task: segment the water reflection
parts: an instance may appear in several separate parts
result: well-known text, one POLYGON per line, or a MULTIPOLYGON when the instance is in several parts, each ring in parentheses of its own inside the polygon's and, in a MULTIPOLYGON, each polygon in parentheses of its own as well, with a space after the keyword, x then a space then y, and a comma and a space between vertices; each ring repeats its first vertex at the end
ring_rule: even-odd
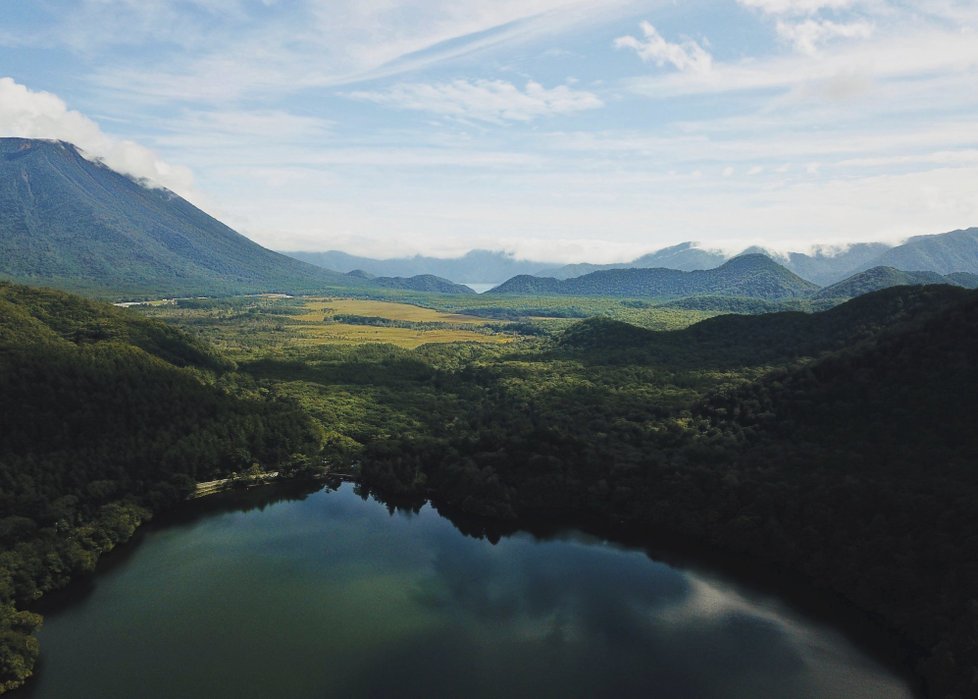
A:
POLYGON ((902 682, 856 650, 837 633, 799 617, 776 600, 760 598, 724 580, 655 562, 641 551, 614 546, 571 531, 544 540, 524 532, 487 540, 468 537, 427 505, 384 506, 346 484, 334 492, 293 492, 262 506, 254 494, 215 500, 147 532, 123 564, 101 572, 85 598, 51 615, 41 636, 45 667, 25 697, 225 697, 429 696, 877 697, 909 696, 902 682))

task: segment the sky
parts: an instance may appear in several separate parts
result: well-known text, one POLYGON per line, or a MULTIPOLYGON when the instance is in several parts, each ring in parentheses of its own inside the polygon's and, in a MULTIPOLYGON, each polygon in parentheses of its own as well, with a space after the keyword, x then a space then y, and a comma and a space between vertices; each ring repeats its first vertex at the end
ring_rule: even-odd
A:
POLYGON ((757 244, 785 251, 866 241, 890 241, 978 225, 978 0, 412 0, 0 0, 0 136, 66 139, 113 168, 171 189, 264 246, 279 250, 331 250, 381 257, 421 253, 447 257, 481 247, 536 260, 606 262, 624 260, 682 240, 730 250, 757 244))

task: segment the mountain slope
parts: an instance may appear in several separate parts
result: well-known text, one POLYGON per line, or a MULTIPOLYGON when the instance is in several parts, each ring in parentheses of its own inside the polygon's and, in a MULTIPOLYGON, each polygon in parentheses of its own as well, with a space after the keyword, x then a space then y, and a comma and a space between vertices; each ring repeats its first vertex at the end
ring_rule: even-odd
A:
POLYGON ((886 251, 863 268, 875 266, 887 266, 899 269, 925 270, 946 274, 954 272, 963 272, 978 273, 978 227, 935 235, 919 236, 910 239, 903 244, 886 251))
POLYGON ((457 284, 447 279, 428 274, 417 275, 410 277, 375 277, 360 270, 355 270, 348 275, 356 278, 367 279, 374 285, 386 288, 452 294, 474 294, 475 292, 469 287, 461 284, 457 284))
POLYGON ((927 286, 899 286, 864 295, 820 313, 783 312, 760 315, 722 315, 702 321, 682 330, 667 332, 653 331, 605 318, 586 319, 569 327, 558 340, 557 347, 565 351, 590 353, 595 362, 620 362, 622 355, 630 355, 635 361, 659 363, 674 366, 732 367, 765 365, 820 355, 825 352, 843 349, 877 333, 883 328, 897 326, 911 318, 921 318, 969 298, 969 291, 945 285, 927 286))
POLYGON ((565 295, 628 297, 675 297, 705 294, 769 299, 806 297, 815 292, 818 286, 804 280, 763 255, 745 255, 731 260, 716 269, 685 272, 669 269, 630 269, 601 271, 566 280, 531 277, 516 277, 493 289, 491 293, 514 294, 543 293, 565 295))
POLYGON ((684 242, 649 253, 626 263, 615 263, 602 265, 586 263, 570 264, 548 272, 548 276, 559 279, 567 279, 582 276, 591 272, 614 269, 641 268, 663 268, 687 271, 713 269, 721 264, 729 258, 721 251, 699 248, 695 242, 684 242))
POLYGON ((882 243, 856 243, 840 251, 835 250, 817 249, 811 253, 802 253, 794 252, 788 253, 788 259, 785 266, 800 276, 819 285, 831 284, 844 278, 855 270, 877 258, 892 246, 882 243))
POLYGON ((361 286, 363 282, 293 260, 259 246, 167 190, 148 188, 102 165, 85 159, 71 144, 27 139, 0 138, 0 275, 9 279, 98 293, 180 295, 274 291, 309 291, 335 286, 361 286))
POLYGON ((922 271, 909 272, 883 266, 879 266, 856 274, 838 283, 825 287, 815 294, 814 299, 835 299, 852 298, 875 291, 896 286, 905 285, 950 284, 956 286, 966 286, 950 278, 934 272, 922 271))
MULTIPOLYGON (((767 523, 741 521, 758 551, 838 590, 844 597, 896 629, 906 644, 920 650, 925 659, 917 667, 928 683, 927 697, 978 697, 978 604, 974 601, 978 582, 978 510, 973 506, 978 493, 978 437, 973 424, 978 405, 978 293, 956 290, 956 299, 882 331, 861 343, 797 369, 785 370, 732 392, 715 396, 706 406, 714 424, 731 436, 744 435, 747 448, 736 458, 721 461, 746 487, 727 496, 732 502, 764 482, 766 503, 807 503, 802 507, 767 507, 767 523), (757 535, 764 525, 772 535, 757 535), (781 472, 777 485, 770 474, 781 472)), ((742 511, 752 514, 765 510, 760 498, 742 511)))

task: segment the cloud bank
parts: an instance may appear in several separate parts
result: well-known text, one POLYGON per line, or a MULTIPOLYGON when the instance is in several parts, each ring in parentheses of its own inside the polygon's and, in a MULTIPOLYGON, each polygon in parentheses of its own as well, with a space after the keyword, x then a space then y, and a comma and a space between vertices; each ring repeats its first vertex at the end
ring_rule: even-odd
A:
POLYGON ((114 170, 148 182, 152 185, 165 187, 183 196, 189 195, 193 187, 193 177, 189 169, 168 164, 147 148, 131 141, 116 139, 104 133, 95 122, 76 111, 69 109, 63 100, 51 93, 31 90, 8 77, 2 77, 0 81, 0 136, 60 140, 75 144, 88 159, 102 162, 114 170))

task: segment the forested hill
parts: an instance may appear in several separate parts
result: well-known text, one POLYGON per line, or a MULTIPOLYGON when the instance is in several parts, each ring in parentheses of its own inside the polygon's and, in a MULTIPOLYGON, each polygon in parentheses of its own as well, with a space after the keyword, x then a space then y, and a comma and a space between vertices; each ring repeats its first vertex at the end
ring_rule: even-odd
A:
POLYGON ((947 284, 972 288, 978 286, 975 282, 978 278, 968 273, 960 273, 946 276, 933 272, 924 271, 906 272, 891 267, 879 266, 856 274, 842 281, 822 289, 814 295, 814 299, 844 299, 853 298, 876 290, 902 285, 947 284))
POLYGON ((462 284, 457 284, 447 279, 429 274, 416 275, 411 277, 376 277, 362 270, 355 270, 347 274, 352 277, 369 280, 372 285, 388 288, 451 294, 475 294, 471 288, 462 284))
POLYGON ((130 312, 60 293, 0 283, 0 484, 0 691, 18 685, 30 674, 39 648, 30 634, 40 619, 23 608, 45 592, 64 585, 73 574, 91 570, 100 554, 128 537, 152 512, 184 498, 196 480, 206 480, 253 467, 276 468, 299 464, 321 447, 319 432, 294 404, 260 391, 228 370, 234 365, 208 346, 158 322, 141 319, 130 312))
POLYGON ((706 367, 736 367, 779 364, 802 357, 815 357, 827 351, 842 349, 908 320, 939 312, 947 306, 969 297, 963 288, 946 285, 893 287, 858 297, 821 313, 784 312, 755 315, 722 315, 702 321, 683 330, 656 332, 607 318, 593 318, 582 321, 568 328, 557 341, 558 351, 589 354, 597 360, 665 363, 675 366, 706 367))
POLYGON ((829 355, 809 366, 780 372, 728 394, 714 396, 704 407, 714 426, 742 444, 732 470, 740 486, 728 496, 735 499, 757 488, 740 520, 729 508, 720 517, 736 525, 724 538, 750 550, 763 550, 818 580, 828 580, 852 601, 898 629, 915 647, 927 649, 918 668, 927 679, 931 697, 978 697, 978 439, 975 427, 978 399, 978 293, 967 292, 938 309, 879 332, 875 338, 829 355))
POLYGON ((754 254, 737 257, 714 269, 685 272, 665 268, 604 270, 565 280, 524 276, 518 276, 493 289, 490 294, 528 294, 537 293, 586 296, 647 297, 678 297, 700 295, 713 295, 768 299, 796 298, 809 296, 819 289, 816 285, 804 280, 764 255, 754 254))
POLYGON ((150 188, 81 156, 75 147, 67 143, 3 137, 0 141, 0 278, 99 294, 158 296, 279 291, 314 291, 332 287, 362 286, 365 282, 310 265, 263 248, 167 190, 150 188))
POLYGON ((960 272, 978 273, 978 228, 973 227, 936 235, 918 236, 911 238, 901 245, 884 252, 869 265, 863 266, 888 266, 906 270, 927 270, 945 274, 960 272))
POLYGON ((458 419, 425 434, 390 434, 368 445, 362 462, 365 481, 386 489, 433 494, 437 505, 492 517, 584 515, 660 538, 672 535, 769 562, 843 598, 900 638, 908 663, 926 680, 929 697, 978 697, 978 468, 978 432, 974 428, 978 391, 978 292, 944 285, 892 288, 869 294, 819 314, 784 313, 714 318, 678 332, 654 332, 606 319, 591 319, 569 329, 548 352, 523 352, 511 361, 485 362, 460 374, 450 386, 467 398, 458 419))

